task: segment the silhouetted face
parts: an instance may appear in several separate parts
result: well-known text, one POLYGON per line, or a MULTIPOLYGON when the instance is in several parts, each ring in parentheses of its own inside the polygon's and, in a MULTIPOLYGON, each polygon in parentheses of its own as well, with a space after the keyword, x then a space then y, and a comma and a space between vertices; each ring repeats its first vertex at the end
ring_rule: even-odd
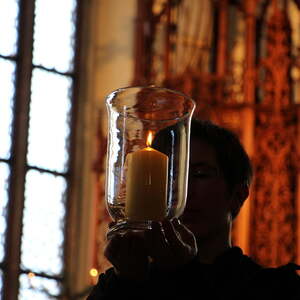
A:
POLYGON ((191 137, 190 156, 190 166, 188 192, 186 208, 182 217, 181 218, 182 222, 194 233, 196 237, 203 238, 208 238, 211 236, 219 233, 227 228, 230 202, 230 196, 227 185, 221 173, 217 162, 215 150, 211 145, 204 141, 191 137))

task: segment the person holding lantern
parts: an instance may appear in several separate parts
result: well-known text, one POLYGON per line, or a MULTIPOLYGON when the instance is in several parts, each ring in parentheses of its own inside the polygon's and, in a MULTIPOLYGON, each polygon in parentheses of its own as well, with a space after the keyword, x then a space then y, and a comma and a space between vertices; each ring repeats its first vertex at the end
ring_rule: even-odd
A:
POLYGON ((98 283, 91 292, 87 300, 115 299, 194 299, 194 298, 215 300, 240 299, 278 299, 293 300, 300 299, 300 278, 295 271, 300 267, 292 263, 276 268, 267 268, 260 265, 244 254, 238 246, 232 245, 231 236, 232 223, 238 214, 244 202, 248 197, 253 174, 251 163, 248 156, 236 135, 232 132, 209 121, 201 121, 193 120, 191 126, 189 178, 187 202, 184 213, 179 219, 156 221, 152 222, 152 228, 145 231, 143 235, 128 231, 122 234, 116 234, 109 240, 104 253, 113 266, 100 276, 98 283))

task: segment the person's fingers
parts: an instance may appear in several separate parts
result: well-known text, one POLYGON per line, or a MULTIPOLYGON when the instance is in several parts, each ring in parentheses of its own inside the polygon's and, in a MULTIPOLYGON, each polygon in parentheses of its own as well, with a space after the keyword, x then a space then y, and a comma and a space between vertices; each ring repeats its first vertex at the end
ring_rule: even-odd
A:
POLYGON ((122 234, 115 233, 109 241, 104 252, 105 257, 109 259, 109 260, 113 259, 115 261, 116 259, 120 259, 122 257, 127 257, 132 251, 134 246, 134 242, 130 234, 126 233, 121 235, 122 234))
POLYGON ((113 221, 114 222, 110 222, 108 225, 108 228, 111 228, 117 223, 113 221))
POLYGON ((122 243, 121 239, 123 238, 119 235, 117 234, 113 236, 113 237, 108 243, 104 251, 104 256, 113 264, 115 263, 119 252, 120 246, 122 243))
POLYGON ((148 270, 148 254, 147 254, 144 241, 142 237, 132 232, 124 232, 121 234, 115 234, 112 238, 108 243, 104 253, 106 258, 111 262, 114 267, 115 271, 117 275, 129 279, 140 280, 146 277, 148 270))
POLYGON ((127 236, 128 242, 128 249, 130 253, 136 253, 140 256, 141 256, 140 254, 144 255, 145 251, 145 244, 142 237, 139 236, 134 234, 130 234, 127 236))
POLYGON ((183 242, 193 247, 196 245, 196 239, 193 233, 183 224, 176 218, 172 220, 172 223, 177 232, 179 233, 183 242))
POLYGON ((159 245, 164 246, 166 245, 166 241, 165 236, 163 232, 161 224, 158 222, 152 222, 152 232, 151 230, 153 241, 158 243, 159 245))
POLYGON ((193 235, 186 227, 175 220, 173 221, 167 220, 163 221, 161 227, 159 222, 152 222, 152 229, 145 232, 145 240, 147 244, 148 253, 153 260, 155 267, 161 270, 167 271, 171 271, 185 264, 192 259, 196 255, 197 251, 197 245, 193 243, 193 235))
POLYGON ((122 256, 123 257, 128 257, 132 251, 132 243, 130 234, 126 233, 122 235, 122 242, 120 243, 120 247, 119 252, 122 256))
POLYGON ((155 257, 157 256, 161 256, 165 251, 165 250, 168 246, 161 226, 159 222, 153 221, 151 224, 151 229, 145 231, 144 237, 147 249, 150 255, 151 256, 155 257))
POLYGON ((182 242, 180 236, 175 229, 171 221, 167 220, 164 220, 162 223, 163 229, 165 234, 165 238, 166 238, 168 242, 171 247, 178 247, 182 246, 182 242))

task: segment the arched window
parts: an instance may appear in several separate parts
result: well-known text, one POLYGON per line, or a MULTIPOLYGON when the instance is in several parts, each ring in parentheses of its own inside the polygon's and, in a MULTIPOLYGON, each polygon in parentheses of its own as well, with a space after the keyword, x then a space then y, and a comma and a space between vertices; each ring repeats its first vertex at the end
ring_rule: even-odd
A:
POLYGON ((65 272, 69 230, 68 226, 69 214, 72 210, 70 200, 72 172, 72 156, 69 150, 72 146, 74 131, 74 115, 76 111, 76 94, 78 79, 78 48, 79 0, 53 0, 49 1, 35 0, 2 0, 0 4, 0 17, 1 21, 0 36, 0 211, 0 283, 1 299, 51 299, 52 296, 67 295, 65 272))

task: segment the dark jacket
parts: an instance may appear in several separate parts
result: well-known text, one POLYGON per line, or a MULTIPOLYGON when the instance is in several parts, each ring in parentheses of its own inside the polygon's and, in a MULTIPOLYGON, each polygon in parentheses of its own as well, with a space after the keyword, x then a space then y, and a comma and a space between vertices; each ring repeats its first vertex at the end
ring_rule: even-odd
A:
POLYGON ((300 267, 294 264, 289 264, 276 268, 264 268, 242 253, 241 249, 236 246, 225 252, 215 260, 214 264, 203 264, 195 260, 175 272, 169 273, 158 272, 154 268, 150 271, 149 280, 143 284, 138 284, 120 279, 116 277, 112 268, 107 270, 105 274, 100 275, 98 283, 93 289, 87 300, 120 299, 192 299, 225 300, 243 299, 248 300, 272 300, 276 299, 291 300, 300 300, 300 277, 296 272, 300 267))

